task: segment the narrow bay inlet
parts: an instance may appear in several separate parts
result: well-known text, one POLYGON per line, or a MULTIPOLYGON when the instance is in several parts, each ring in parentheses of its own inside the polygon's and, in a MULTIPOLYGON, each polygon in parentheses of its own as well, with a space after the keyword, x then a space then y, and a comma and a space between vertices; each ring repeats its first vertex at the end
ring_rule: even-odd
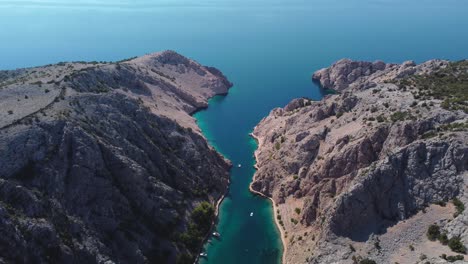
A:
POLYGON ((226 97, 216 97, 210 100, 208 109, 199 112, 195 114, 197 122, 205 136, 212 145, 233 163, 230 175, 230 186, 219 209, 218 221, 213 231, 220 233, 220 237, 210 236, 204 248, 207 257, 201 258, 199 263, 281 263, 280 259, 282 255, 282 245, 277 227, 274 222, 274 216, 271 203, 268 199, 263 198, 250 192, 248 187, 255 172, 253 153, 257 146, 255 141, 246 133, 240 134, 226 133, 226 130, 234 129, 230 125, 225 126, 213 127, 219 115, 223 113, 223 102, 228 99, 230 95, 226 97))

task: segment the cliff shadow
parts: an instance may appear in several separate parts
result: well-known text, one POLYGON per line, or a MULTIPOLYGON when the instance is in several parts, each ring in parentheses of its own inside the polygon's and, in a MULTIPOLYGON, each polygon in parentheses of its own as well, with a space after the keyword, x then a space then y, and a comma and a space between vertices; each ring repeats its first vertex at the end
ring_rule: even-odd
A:
POLYGON ((313 79, 312 82, 315 85, 319 88, 319 90, 321 97, 325 97, 326 95, 337 94, 338 92, 332 89, 324 88, 320 83, 318 80, 313 79))
POLYGON ((363 223, 363 225, 358 226, 354 229, 348 230, 348 232, 340 231, 337 232, 333 231, 335 235, 346 237, 353 241, 360 242, 365 242, 369 240, 372 235, 382 235, 387 233, 388 229, 394 225, 398 224, 398 220, 379 220, 382 222, 378 223, 380 221, 376 219, 375 223, 363 223))

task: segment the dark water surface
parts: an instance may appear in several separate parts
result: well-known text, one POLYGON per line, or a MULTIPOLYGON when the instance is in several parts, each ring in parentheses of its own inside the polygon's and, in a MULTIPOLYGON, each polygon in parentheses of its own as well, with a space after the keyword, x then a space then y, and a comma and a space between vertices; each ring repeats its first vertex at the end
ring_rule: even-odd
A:
POLYGON ((321 95, 310 79, 311 73, 343 57, 366 60, 381 59, 390 62, 400 62, 410 59, 420 62, 433 58, 460 59, 468 57, 468 2, 461 0, 283 0, 197 0, 133 0, 108 1, 102 0, 0 0, 0 70, 74 60, 116 60, 166 49, 175 50, 204 64, 216 66, 226 74, 235 85, 227 97, 217 97, 211 100, 208 110, 197 113, 196 118, 209 141, 235 164, 241 163, 243 168, 233 168, 228 196, 222 204, 217 228, 222 237, 205 246, 208 256, 202 263, 279 263, 282 251, 278 232, 274 225, 270 203, 249 193, 248 185, 254 172, 252 155, 256 144, 247 134, 272 108, 284 105, 293 98, 305 96, 320 100, 321 95))

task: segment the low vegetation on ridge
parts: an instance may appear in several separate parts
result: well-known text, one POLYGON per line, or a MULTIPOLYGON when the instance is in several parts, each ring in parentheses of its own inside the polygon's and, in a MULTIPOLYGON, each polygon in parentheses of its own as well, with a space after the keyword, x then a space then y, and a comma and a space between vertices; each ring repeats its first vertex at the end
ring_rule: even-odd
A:
POLYGON ((468 114, 468 60, 453 62, 449 63, 447 67, 438 69, 433 74, 419 75, 411 75, 395 82, 403 89, 417 89, 414 93, 415 99, 425 100, 436 99, 442 101, 441 106, 448 110, 461 110, 468 114))
MULTIPOLYGON (((209 203, 204 201, 197 206, 191 213, 191 221, 189 224, 188 230, 179 236, 180 241, 185 244, 188 248, 192 250, 196 250, 198 246, 200 246, 204 236, 206 235, 210 228, 213 220, 215 216, 215 208, 209 203)), ((184 261, 180 260, 179 263, 185 263, 184 261)), ((180 259, 187 259, 185 256, 180 259)))

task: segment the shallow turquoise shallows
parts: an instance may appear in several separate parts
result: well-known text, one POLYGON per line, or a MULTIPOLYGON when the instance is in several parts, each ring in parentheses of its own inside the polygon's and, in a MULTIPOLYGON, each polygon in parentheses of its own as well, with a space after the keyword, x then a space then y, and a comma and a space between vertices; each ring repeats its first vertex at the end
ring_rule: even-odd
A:
POLYGON ((221 207, 217 229, 221 236, 205 246, 208 257, 202 263, 219 264, 280 263, 282 248, 269 201, 252 195, 247 189, 253 174, 255 143, 248 135, 256 124, 274 107, 283 106, 293 98, 305 96, 320 100, 321 95, 310 79, 312 72, 344 57, 365 60, 381 59, 390 62, 400 62, 409 59, 419 62, 433 58, 459 59, 468 58, 468 2, 461 0, 233 0, 114 0, 0 0, 0 70, 74 60, 117 60, 160 50, 173 49, 202 63, 215 66, 224 72, 235 85, 227 96, 213 98, 208 109, 195 115, 203 132, 212 144, 235 164, 242 164, 241 168, 232 168, 230 189, 221 207))

